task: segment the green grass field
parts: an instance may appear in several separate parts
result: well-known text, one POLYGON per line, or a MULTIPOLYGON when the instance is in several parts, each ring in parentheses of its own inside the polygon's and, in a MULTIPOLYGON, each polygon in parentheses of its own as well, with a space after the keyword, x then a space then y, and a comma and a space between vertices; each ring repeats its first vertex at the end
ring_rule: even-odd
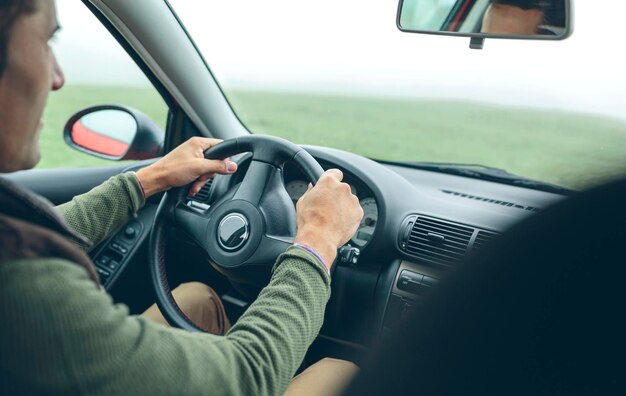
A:
MULTIPOLYGON (((313 95, 270 92, 236 91, 229 93, 229 99, 243 121, 252 132, 280 136, 301 144, 312 144, 335 147, 374 158, 401 161, 425 161, 475 163, 503 168, 513 173, 574 188, 580 188, 626 174, 626 122, 602 116, 489 105, 480 103, 313 95)), ((152 89, 70 86, 50 96, 41 139, 42 159, 39 167, 99 166, 112 163, 82 154, 66 147, 62 137, 62 130, 66 120, 75 112, 90 105, 109 103, 119 103, 140 109, 161 125, 165 125, 166 107, 152 89)))

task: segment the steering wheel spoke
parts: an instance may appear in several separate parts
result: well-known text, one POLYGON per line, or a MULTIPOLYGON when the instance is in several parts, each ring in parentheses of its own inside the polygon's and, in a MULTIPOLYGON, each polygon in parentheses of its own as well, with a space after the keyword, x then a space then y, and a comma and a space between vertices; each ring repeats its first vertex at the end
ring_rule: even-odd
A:
POLYGON ((260 264, 273 265, 277 257, 284 252, 292 245, 293 245, 294 237, 290 236, 279 236, 263 235, 254 255, 251 259, 247 260, 252 264, 260 264))
POLYGON ((183 202, 179 202, 176 206, 173 214, 174 226, 185 234, 195 242, 199 246, 208 253, 208 247, 206 242, 207 234, 207 230, 210 220, 210 210, 206 211, 202 211, 201 209, 195 209, 188 206, 183 202))
POLYGON ((274 165, 264 162, 256 160, 253 158, 243 180, 233 198, 233 200, 244 200, 257 207, 265 191, 265 188, 269 181, 274 177, 276 173, 280 171, 280 168, 274 165))

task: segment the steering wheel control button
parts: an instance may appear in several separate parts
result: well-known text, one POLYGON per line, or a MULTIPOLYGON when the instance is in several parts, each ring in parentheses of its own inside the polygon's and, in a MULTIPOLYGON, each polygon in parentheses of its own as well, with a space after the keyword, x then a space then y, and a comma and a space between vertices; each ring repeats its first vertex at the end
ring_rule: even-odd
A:
POLYGON ((347 245, 340 248, 337 255, 339 263, 345 264, 351 266, 357 264, 360 254, 360 249, 347 245))
POLYGON ((248 240, 250 233, 248 220, 242 214, 236 213, 232 213, 225 216, 221 221, 218 227, 217 233, 218 241, 221 247, 230 252, 238 251, 248 240))
POLYGON ((187 207, 188 207, 196 212, 200 214, 204 214, 209 210, 210 206, 210 205, 192 200, 187 201, 187 207))

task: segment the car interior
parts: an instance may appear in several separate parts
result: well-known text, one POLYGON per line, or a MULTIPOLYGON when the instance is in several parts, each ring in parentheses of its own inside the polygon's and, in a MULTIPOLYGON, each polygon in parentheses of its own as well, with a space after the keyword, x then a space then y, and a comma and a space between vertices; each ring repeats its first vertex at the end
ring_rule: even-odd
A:
MULTIPOLYGON (((558 185, 517 177, 499 169, 476 167, 459 168, 437 163, 404 163, 371 159, 356 153, 319 145, 305 145, 251 133, 236 114, 188 31, 169 2, 161 0, 82 0, 87 8, 125 49, 169 107, 164 131, 142 113, 118 103, 77 110, 64 130, 65 141, 75 149, 106 159, 134 161, 90 168, 35 169, 6 176, 58 205, 118 174, 138 170, 194 135, 226 139, 221 148, 207 151, 207 158, 232 158, 240 168, 233 175, 218 175, 192 198, 184 188, 151 197, 133 220, 90 252, 104 286, 116 302, 128 305, 132 314, 139 314, 157 300, 171 324, 194 331, 195 327, 177 312, 169 290, 181 283, 196 280, 211 285, 222 298, 231 322, 235 322, 267 283, 274 260, 295 236, 295 204, 324 169, 339 168, 364 209, 364 218, 350 242, 340 250, 332 274, 332 290, 321 332, 311 347, 302 367, 328 356, 350 360, 383 374, 376 381, 364 374, 350 391, 354 394, 413 393, 420 387, 428 393, 463 392, 506 388, 526 378, 522 361, 511 362, 525 348, 507 336, 529 335, 529 321, 550 295, 550 287, 568 262, 580 263, 581 272, 574 275, 580 295, 565 287, 556 304, 580 307, 560 322, 548 313, 555 323, 553 363, 561 364, 572 344, 583 343, 583 328, 598 336, 591 323, 607 327, 592 304, 617 301, 618 295, 597 293, 611 268, 598 269, 583 264, 615 258, 609 249, 596 257, 587 245, 619 247, 623 210, 619 204, 624 184, 585 195, 558 185), (227 251, 219 235, 220 221, 233 210, 248 214, 252 234, 259 234, 254 250, 227 251), (471 382, 471 375, 485 382, 484 370, 491 370, 499 359, 507 364, 491 374, 497 383, 471 382), (107 125, 123 123, 129 118, 131 135, 116 136, 107 125), (443 373, 455 373, 460 381, 446 381, 443 373), (250 208, 234 205, 244 194, 250 208), (565 324, 581 327, 569 335, 565 324), (465 289, 472 285, 482 292, 473 294, 465 289), (492 327, 500 322, 517 328, 492 327), (452 330, 467 337, 451 338, 452 330), (588 205, 603 211, 592 215, 588 205)), ((398 27, 406 31, 432 30, 483 41, 490 38, 475 31, 489 1, 455 1, 443 20, 430 27, 407 28, 400 25, 403 2, 398 5, 398 27)), ((548 39, 566 39, 571 33, 570 22, 554 28, 548 39)), ((568 377, 584 366, 577 366, 560 374, 568 377)), ((611 283, 619 280, 616 274, 607 277, 611 283)), ((569 0, 562 12, 571 13, 569 0)), ((538 389, 530 386, 515 393, 538 389)), ((537 384, 551 380, 540 377, 537 384)), ((620 287, 611 284, 611 293, 620 287)))

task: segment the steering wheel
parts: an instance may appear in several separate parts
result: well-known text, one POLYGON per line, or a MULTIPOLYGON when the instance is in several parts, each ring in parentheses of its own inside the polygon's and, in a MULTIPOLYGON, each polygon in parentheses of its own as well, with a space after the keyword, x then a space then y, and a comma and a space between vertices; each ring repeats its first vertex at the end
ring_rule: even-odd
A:
POLYGON ((171 189, 164 195, 157 210, 149 244, 149 264, 158 307, 170 325, 190 331, 205 331, 192 323, 177 305, 173 297, 167 280, 165 260, 165 231, 170 227, 183 232, 207 254, 218 269, 232 280, 255 283, 260 279, 267 281, 276 258, 292 244, 295 233, 295 209, 282 181, 282 173, 284 162, 293 161, 314 185, 324 170, 313 157, 301 147, 281 138, 258 135, 250 135, 223 141, 204 153, 206 159, 222 159, 245 152, 252 152, 250 164, 242 182, 235 185, 208 208, 195 206, 187 197, 189 186, 171 189))

